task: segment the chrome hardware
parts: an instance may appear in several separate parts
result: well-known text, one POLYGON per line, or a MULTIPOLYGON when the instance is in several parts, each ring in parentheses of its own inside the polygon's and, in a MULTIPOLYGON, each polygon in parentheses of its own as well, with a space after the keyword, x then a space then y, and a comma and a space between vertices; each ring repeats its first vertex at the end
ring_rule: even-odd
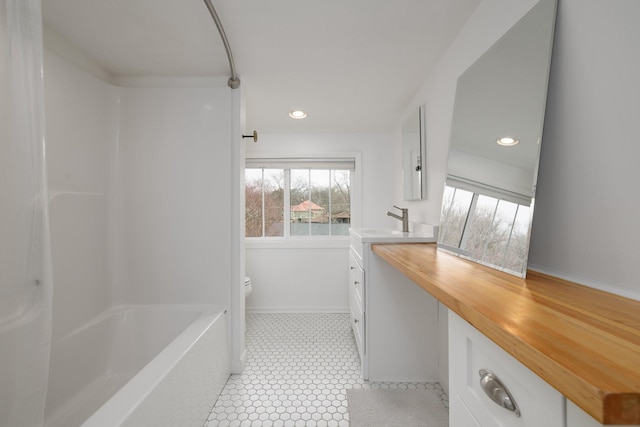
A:
POLYGON ((350 266, 350 270, 354 270, 356 268, 354 266, 350 266))
POLYGON ((514 412, 516 416, 520 417, 521 415, 520 411, 512 395, 499 379, 495 375, 494 373, 486 369, 480 369, 479 371, 481 387, 487 396, 494 402, 500 406, 510 411, 514 412))
POLYGON ((241 82, 239 78, 236 73, 235 64, 229 43, 226 34, 224 30, 220 19, 211 1, 212 0, 203 0, 208 9, 215 23, 222 40, 224 46, 226 51, 230 68, 230 76, 227 83, 231 89, 235 89, 239 87, 241 82))
POLYGON ((360 321, 358 319, 354 319, 354 323, 358 324, 357 323, 360 321))
POLYGON ((402 216, 396 214, 391 212, 387 211, 387 215, 399 220, 402 221, 402 231, 406 233, 407 232, 409 232, 408 219, 408 208, 401 208, 394 205, 394 208, 398 209, 402 212, 402 216))
POLYGON ((361 282, 358 281, 354 281, 354 285, 356 286, 361 282))

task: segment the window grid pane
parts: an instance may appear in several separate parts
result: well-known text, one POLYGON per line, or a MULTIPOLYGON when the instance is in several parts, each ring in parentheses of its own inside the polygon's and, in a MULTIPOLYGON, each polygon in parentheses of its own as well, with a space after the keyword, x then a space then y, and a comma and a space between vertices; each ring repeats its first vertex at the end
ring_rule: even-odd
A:
POLYGON ((481 260, 492 265, 502 265, 509 240, 513 223, 517 209, 517 204, 503 200, 499 200, 497 206, 493 222, 490 229, 484 256, 481 260))
POLYGON ((292 169, 290 172, 290 213, 291 217, 290 224, 290 236, 299 236, 310 235, 309 231, 310 217, 313 213, 313 209, 310 203, 310 173, 309 169, 292 169))
POLYGON ((445 194, 451 200, 447 200, 448 206, 443 205, 443 209, 447 209, 443 218, 444 229, 441 243, 454 247, 460 247, 467 219, 473 198, 474 193, 459 189, 453 189, 453 191, 445 194))
POLYGON ((467 226, 468 230, 464 234, 464 242, 462 249, 470 252, 472 257, 476 259, 483 260, 486 247, 486 243, 489 238, 496 211, 498 200, 487 196, 479 195, 472 215, 470 215, 469 221, 467 226))
POLYGON ((446 246, 461 249, 465 255, 480 262, 518 273, 525 273, 529 239, 529 221, 532 209, 528 206, 447 186, 444 193, 442 211, 442 231, 440 243, 446 246))
POLYGON ((310 195, 311 205, 313 210, 310 214, 309 222, 311 235, 330 235, 330 212, 331 208, 330 191, 330 170, 310 170, 310 195))
POLYGON ((263 181, 264 193, 264 213, 265 217, 264 236, 276 237, 280 237, 284 235, 283 219, 284 193, 284 170, 280 169, 264 169, 264 177, 263 181))
POLYGON ((264 221, 263 208, 264 204, 263 200, 262 169, 245 169, 245 237, 263 237, 263 227, 264 221))
POLYGON ((247 237, 282 237, 347 235, 350 224, 350 194, 351 171, 311 168, 286 169, 248 168, 245 171, 246 191, 246 209, 245 216, 247 237))
POLYGON ((531 213, 531 207, 520 205, 515 218, 512 234, 509 241, 508 251, 509 256, 505 257, 504 264, 507 269, 514 271, 524 273, 526 268, 526 263, 528 252, 528 242, 529 228, 531 213))
POLYGON ((351 213, 350 210, 350 194, 351 172, 347 170, 331 170, 331 186, 330 190, 331 198, 331 226, 330 230, 332 235, 348 235, 348 231, 350 224, 351 213))

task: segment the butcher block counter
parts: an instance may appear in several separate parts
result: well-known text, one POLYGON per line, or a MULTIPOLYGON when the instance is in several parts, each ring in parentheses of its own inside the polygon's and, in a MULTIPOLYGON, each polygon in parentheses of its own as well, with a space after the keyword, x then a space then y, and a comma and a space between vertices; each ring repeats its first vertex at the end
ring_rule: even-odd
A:
POLYGON ((640 302, 618 296, 531 271, 524 280, 437 250, 435 244, 403 244, 373 244, 373 252, 397 269, 485 335, 602 424, 621 425, 640 425, 640 302))

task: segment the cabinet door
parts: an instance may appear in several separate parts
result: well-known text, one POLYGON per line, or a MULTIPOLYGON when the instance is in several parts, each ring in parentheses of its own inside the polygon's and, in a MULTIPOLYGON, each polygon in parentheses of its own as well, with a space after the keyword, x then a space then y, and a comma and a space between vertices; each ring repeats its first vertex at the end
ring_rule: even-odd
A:
POLYGON ((361 307, 355 298, 352 298, 350 302, 351 324, 359 354, 362 363, 365 349, 364 344, 364 330, 365 324, 364 319, 365 315, 361 307))
MULTIPOLYGON (((449 352, 450 390, 451 396, 457 394, 481 427, 565 427, 565 398, 559 392, 457 315, 449 311, 449 352), (506 409, 491 399, 481 384, 484 375, 486 388, 499 401, 509 400, 517 406, 518 411, 506 409), (488 371, 492 373, 493 377, 486 376, 488 371), (508 394, 502 391, 507 390, 508 394)), ((467 427, 463 424, 451 424, 451 427, 467 427)))
POLYGON ((349 253, 349 301, 351 316, 351 324, 361 361, 364 359, 365 345, 365 313, 363 301, 364 301, 364 271, 360 265, 352 252, 349 253))

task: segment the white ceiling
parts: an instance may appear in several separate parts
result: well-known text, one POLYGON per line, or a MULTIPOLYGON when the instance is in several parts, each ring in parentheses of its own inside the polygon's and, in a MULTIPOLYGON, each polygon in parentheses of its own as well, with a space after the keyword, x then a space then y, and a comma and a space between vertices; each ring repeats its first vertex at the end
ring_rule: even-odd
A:
MULTIPOLYGON (((438 60, 446 50, 481 0, 212 0, 226 32, 247 99, 247 128, 265 132, 362 132, 391 130, 438 60), (286 113, 295 108, 305 109, 309 115, 308 119, 293 121, 286 113)), ((98 64, 111 76, 229 76, 227 57, 215 25, 203 0, 42 0, 45 28, 98 64)))

